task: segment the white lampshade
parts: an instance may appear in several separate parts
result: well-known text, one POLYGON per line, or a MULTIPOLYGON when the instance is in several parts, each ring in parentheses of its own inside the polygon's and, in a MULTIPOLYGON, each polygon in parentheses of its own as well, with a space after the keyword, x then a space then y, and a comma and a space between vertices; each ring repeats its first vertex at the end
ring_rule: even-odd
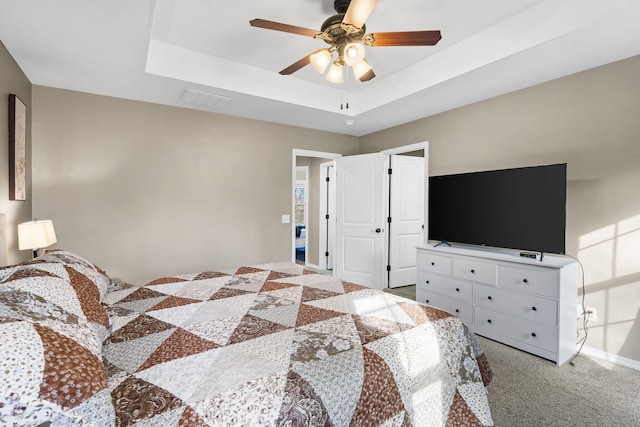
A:
POLYGON ((329 81, 333 83, 341 83, 344 81, 343 72, 343 65, 339 64, 335 61, 330 68, 325 78, 329 81))
POLYGON ((51 220, 35 220, 28 222, 18 224, 18 232, 19 250, 35 249, 39 249, 47 247, 53 244, 57 241, 53 224, 51 220))
POLYGON ((310 55, 310 62, 314 69, 320 74, 324 73, 327 67, 330 63, 332 58, 331 52, 327 49, 320 49, 310 55))
POLYGON ((372 70, 372 68, 367 62, 364 58, 360 62, 352 66, 353 72, 354 70, 354 75, 356 79, 359 79, 364 75, 371 70, 372 70))
POLYGON ((344 50, 344 60, 346 64, 353 67, 355 65, 359 63, 364 59, 365 55, 365 51, 364 46, 360 43, 351 43, 347 44, 344 50))

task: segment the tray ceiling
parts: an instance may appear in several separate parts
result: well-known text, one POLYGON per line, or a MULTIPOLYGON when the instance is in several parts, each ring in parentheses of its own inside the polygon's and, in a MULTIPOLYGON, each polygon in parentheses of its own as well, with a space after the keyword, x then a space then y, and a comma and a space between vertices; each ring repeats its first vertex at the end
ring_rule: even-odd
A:
POLYGON ((333 0, 249 0, 230 2, 207 0, 113 0, 106 2, 26 0, 0 3, 0 38, 33 84, 203 110, 359 136, 621 59, 640 54, 640 2, 636 0, 435 0, 380 0, 367 22, 367 32, 426 30, 442 30, 442 40, 435 47, 367 47, 366 56, 378 76, 366 84, 351 79, 340 85, 329 83, 309 66, 290 76, 279 76, 278 71, 327 44, 312 38, 251 27, 248 21, 256 17, 317 30, 333 12, 333 0), (227 102, 192 102, 210 95, 227 102))

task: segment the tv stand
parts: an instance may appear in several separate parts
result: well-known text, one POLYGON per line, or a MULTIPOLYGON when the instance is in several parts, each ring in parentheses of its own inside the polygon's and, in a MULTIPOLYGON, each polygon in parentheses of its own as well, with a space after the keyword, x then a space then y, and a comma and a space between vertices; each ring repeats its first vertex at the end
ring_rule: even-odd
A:
POLYGON ((449 246, 447 247, 452 247, 452 245, 447 241, 441 241, 438 243, 433 247, 438 247, 444 245, 449 246))
POLYGON ((451 312, 459 316, 475 333, 556 362, 560 366, 576 353, 575 337, 576 333, 578 263, 569 257, 547 256, 539 260, 520 256, 518 252, 473 248, 448 247, 430 244, 417 247, 417 273, 416 300, 451 312))

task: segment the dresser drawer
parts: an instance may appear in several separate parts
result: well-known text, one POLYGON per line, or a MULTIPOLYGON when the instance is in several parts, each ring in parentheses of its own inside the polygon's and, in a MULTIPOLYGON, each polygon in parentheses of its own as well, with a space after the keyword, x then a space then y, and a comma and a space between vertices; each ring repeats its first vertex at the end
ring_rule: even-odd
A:
POLYGON ((557 328, 530 321, 490 310, 480 307, 475 307, 475 326, 478 330, 478 334, 482 335, 481 329, 508 337, 515 340, 555 353, 557 353, 557 328))
POLYGON ((497 264, 481 262, 475 260, 461 259, 453 259, 453 276, 478 282, 494 285, 496 284, 497 270, 497 264))
POLYGON ((445 310, 461 318, 466 325, 473 325, 473 308, 471 304, 450 298, 421 288, 416 288, 416 301, 422 303, 445 310))
POLYGON ((445 256, 435 255, 431 253, 418 250, 417 255, 417 269, 419 270, 433 272, 447 275, 451 275, 452 263, 452 259, 445 256))
POLYGON ((538 269, 517 268, 502 265, 499 270, 499 279, 500 287, 516 290, 553 298, 558 298, 558 275, 556 270, 542 268, 538 269))
POLYGON ((508 314, 551 326, 557 326, 557 301, 526 294, 517 293, 512 291, 484 285, 476 284, 474 295, 474 305, 508 314))
POLYGON ((473 300, 473 290, 472 283, 467 281, 462 280, 419 271, 417 277, 417 289, 421 288, 429 291, 436 292, 445 296, 462 300, 471 303, 473 300))

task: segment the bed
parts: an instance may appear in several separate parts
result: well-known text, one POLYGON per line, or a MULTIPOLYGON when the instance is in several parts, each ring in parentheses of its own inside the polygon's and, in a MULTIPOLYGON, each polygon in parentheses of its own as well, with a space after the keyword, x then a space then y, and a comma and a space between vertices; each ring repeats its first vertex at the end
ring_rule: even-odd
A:
POLYGON ((121 426, 485 426, 493 425, 485 387, 491 379, 491 368, 476 339, 459 318, 447 312, 315 272, 291 263, 275 263, 196 273, 132 284, 111 280, 106 273, 87 260, 67 251, 51 251, 29 262, 0 270, 0 425, 121 426))

